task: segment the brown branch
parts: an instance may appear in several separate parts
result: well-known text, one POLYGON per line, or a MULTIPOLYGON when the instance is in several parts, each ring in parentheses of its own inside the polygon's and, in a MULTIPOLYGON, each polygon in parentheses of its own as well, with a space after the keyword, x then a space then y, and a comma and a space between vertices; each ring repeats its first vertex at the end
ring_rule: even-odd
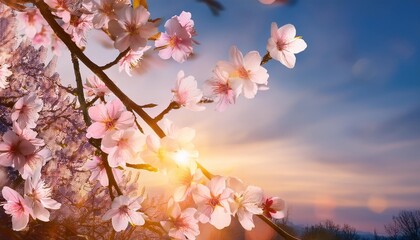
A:
POLYGON ((71 57, 73 65, 77 87, 77 94, 80 105, 81 110, 82 108, 83 116, 84 120, 87 126, 91 125, 91 120, 88 113, 86 101, 84 96, 82 79, 81 78, 80 68, 79 63, 77 57, 73 54, 75 53, 71 52, 71 57))
POLYGON ((163 119, 163 117, 173 109, 179 109, 180 107, 180 105, 176 102, 173 101, 171 102, 170 103, 166 109, 165 109, 158 115, 154 118, 154 121, 158 122, 163 119))
POLYGON ((265 64, 270 60, 272 59, 272 58, 269 53, 268 51, 263 57, 262 61, 261 61, 260 65, 264 65, 265 64))
POLYGON ((119 54, 116 58, 116 59, 109 63, 105 65, 100 67, 101 70, 105 70, 113 66, 119 62, 130 50, 129 48, 119 54))
POLYGON ((158 170, 158 169, 149 164, 134 164, 126 163, 126 166, 132 168, 136 169, 145 170, 153 172, 157 172, 158 170))
POLYGON ((107 158, 109 156, 105 153, 102 153, 102 154, 101 158, 105 167, 106 172, 109 180, 109 185, 115 187, 113 188, 117 191, 118 195, 123 195, 123 194, 117 183, 113 174, 112 169, 109 165, 107 158))
POLYGON ((257 215, 257 216, 272 228, 280 235, 285 239, 288 240, 300 240, 300 239, 293 236, 288 233, 277 225, 271 220, 265 216, 263 215, 257 215))

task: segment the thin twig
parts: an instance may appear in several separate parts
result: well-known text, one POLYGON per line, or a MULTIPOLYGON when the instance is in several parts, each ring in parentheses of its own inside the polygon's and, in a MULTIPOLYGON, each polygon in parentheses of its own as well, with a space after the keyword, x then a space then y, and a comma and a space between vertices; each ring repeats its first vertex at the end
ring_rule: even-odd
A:
POLYGON ((116 58, 116 59, 109 63, 105 65, 100 67, 101 70, 105 70, 113 66, 119 62, 130 50, 129 48, 119 54, 116 58))
POLYGON ((173 101, 171 102, 170 103, 166 109, 165 109, 158 115, 153 119, 157 122, 158 122, 163 119, 163 117, 167 114, 173 109, 179 109, 180 107, 180 105, 176 102, 173 101))
POLYGON ((77 58, 75 54, 71 52, 71 57, 73 65, 77 87, 77 94, 80 105, 81 110, 82 108, 83 116, 84 120, 87 126, 91 125, 91 121, 87 110, 87 106, 86 101, 84 96, 82 79, 81 76, 79 63, 77 58))
POLYGON ((260 65, 264 65, 265 64, 270 60, 272 59, 272 58, 269 53, 268 51, 264 56, 260 64, 260 65))
POLYGON ((158 170, 158 169, 149 164, 134 164, 126 163, 126 166, 132 168, 136 169, 145 170, 153 172, 157 172, 158 170))

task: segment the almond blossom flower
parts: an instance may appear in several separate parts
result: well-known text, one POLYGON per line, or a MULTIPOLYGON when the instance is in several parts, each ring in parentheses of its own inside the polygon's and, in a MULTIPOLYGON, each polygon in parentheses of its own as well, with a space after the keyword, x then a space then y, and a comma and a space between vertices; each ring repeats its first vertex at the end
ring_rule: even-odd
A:
POLYGON ((54 14, 62 19, 64 23, 69 23, 70 21, 71 16, 70 7, 72 0, 45 0, 43 1, 51 7, 51 8, 55 10, 56 11, 53 11, 54 14))
POLYGON ((18 231, 23 230, 27 225, 29 221, 29 215, 33 216, 33 212, 30 206, 30 202, 22 197, 19 193, 9 187, 5 186, 2 190, 2 194, 3 198, 7 201, 3 206, 5 213, 12 216, 12 224, 13 230, 18 231))
POLYGON ((35 35, 39 32, 40 32, 43 26, 44 22, 44 20, 40 13, 38 9, 34 8, 28 8, 22 12, 16 11, 16 16, 18 25, 18 29, 23 30, 25 31, 25 35, 30 39, 34 38, 35 35))
POLYGON ((184 240, 194 240, 200 233, 197 219, 195 219, 194 214, 196 213, 196 209, 192 208, 188 208, 183 210, 180 208, 179 204, 170 199, 168 205, 169 220, 160 222, 165 231, 167 231, 169 236, 175 239, 184 240))
POLYGON ((39 171, 35 171, 36 173, 30 178, 25 181, 25 194, 30 202, 30 206, 33 210, 33 217, 40 220, 45 222, 49 221, 50 213, 46 208, 51 209, 59 209, 61 206, 61 204, 51 198, 51 188, 45 186, 45 182, 40 178, 41 174, 40 168, 39 171))
POLYGON ((172 171, 171 178, 171 182, 175 183, 177 186, 174 191, 173 196, 175 202, 179 202, 184 201, 187 197, 191 195, 195 187, 202 179, 204 175, 200 169, 198 169, 196 164, 189 164, 192 166, 186 167, 180 167, 172 171))
POLYGON ((119 130, 107 133, 103 138, 101 148, 104 152, 109 154, 108 157, 109 166, 114 167, 120 166, 124 167, 126 162, 133 163, 138 163, 133 161, 137 160, 137 155, 143 147, 145 143, 145 137, 137 129, 133 128, 129 128, 124 130, 119 130))
POLYGON ((116 99, 106 104, 106 105, 102 103, 89 108, 88 112, 90 117, 94 122, 88 127, 86 136, 89 138, 94 138, 98 139, 104 137, 105 133, 112 130, 125 129, 132 127, 134 123, 134 115, 130 112, 125 110, 124 106, 119 99, 116 99))
POLYGON ((15 104, 12 111, 11 117, 12 121, 16 121, 21 129, 28 128, 32 128, 36 127, 36 122, 39 117, 39 113, 43 107, 43 101, 37 97, 36 93, 29 93, 29 94, 19 99, 15 104))
POLYGON ((90 96, 103 97, 107 94, 111 92, 110 91, 106 85, 95 75, 91 76, 93 77, 88 77, 86 80, 86 85, 85 83, 84 87, 87 91, 87 95, 90 96))
POLYGON ((27 179, 27 178, 36 174, 36 171, 41 171, 41 169, 52 157, 51 151, 49 149, 45 148, 26 156, 24 165, 20 168, 17 169, 21 175, 23 179, 27 179))
POLYGON ((264 215, 270 218, 280 219, 285 217, 284 216, 285 202, 281 199, 277 197, 264 197, 264 198, 262 202, 262 207, 264 215))
POLYGON ((35 151, 35 146, 30 142, 21 136, 16 135, 14 132, 9 130, 3 136, 3 142, 0 142, 0 166, 12 166, 16 169, 22 169, 26 162, 26 157, 34 153, 35 151))
POLYGON ((93 14, 83 14, 80 16, 74 16, 73 14, 71 21, 68 21, 70 22, 64 24, 63 28, 68 34, 72 36, 72 40, 76 43, 77 46, 81 47, 85 47, 87 42, 86 35, 87 31, 93 28, 93 22, 92 24, 93 14))
MULTIPOLYGON (((101 185, 105 187, 109 185, 109 180, 106 171, 105 167, 101 158, 97 156, 93 156, 93 158, 92 159, 87 161, 82 168, 86 170, 92 171, 90 176, 89 181, 94 182, 92 181, 98 180, 101 185)), ((121 182, 122 178, 122 171, 117 168, 112 168, 112 171, 117 183, 121 182)))
POLYGON ((268 40, 267 46, 267 50, 272 58, 277 60, 281 62, 285 66, 292 69, 295 65, 296 59, 295 54, 299 53, 305 50, 307 46, 306 42, 300 37, 296 37, 296 30, 293 24, 287 24, 278 29, 277 24, 273 22, 271 26, 271 36, 268 40))
POLYGON ((251 51, 244 57, 242 53, 238 49, 235 45, 230 50, 230 62, 221 61, 217 63, 217 68, 218 68, 229 73, 229 78, 235 80, 239 80, 242 87, 242 92, 246 98, 254 98, 258 90, 258 85, 267 85, 267 81, 269 76, 266 69, 260 65, 262 59, 260 55, 257 51, 251 51))
POLYGON ((148 39, 157 33, 157 28, 154 23, 148 21, 150 14, 142 5, 134 9, 130 6, 124 6, 118 13, 118 20, 113 20, 109 21, 108 26, 111 34, 116 37, 114 44, 115 48, 121 52, 125 51, 129 47, 134 51, 138 51, 140 48, 145 47, 148 39))
POLYGON ((262 214, 263 212, 262 208, 259 206, 263 198, 263 191, 261 188, 254 186, 245 186, 242 181, 236 178, 228 178, 228 186, 234 191, 232 199, 230 206, 231 206, 232 214, 237 215, 240 223, 244 229, 249 230, 255 227, 253 220, 253 214, 262 214))
POLYGON ((8 64, 2 64, 0 68, 0 87, 1 89, 5 89, 8 85, 7 78, 12 75, 12 73, 8 68, 11 66, 8 64))
POLYGON ((205 81, 203 89, 205 96, 212 98, 217 102, 216 110, 221 112, 226 110, 227 106, 230 104, 234 104, 237 98, 241 92, 241 86, 240 82, 229 79, 229 74, 226 72, 218 68, 214 69, 214 76, 210 79, 205 81))
POLYGON ((194 26, 194 22, 191 18, 192 16, 190 12, 188 12, 182 11, 180 15, 179 16, 175 16, 178 20, 182 27, 186 29, 187 31, 191 36, 191 37, 196 35, 195 29, 194 26))
POLYGON ((133 76, 131 74, 131 69, 137 66, 137 65, 142 58, 145 52, 151 48, 150 46, 146 46, 137 51, 130 50, 119 62, 119 72, 122 72, 122 70, 126 70, 125 71, 129 76, 133 76))
POLYGON ((228 201, 233 191, 229 188, 226 187, 226 179, 220 176, 216 176, 211 179, 207 186, 200 184, 197 185, 193 193, 193 197, 194 201, 197 205, 197 211, 195 216, 201 223, 205 223, 209 222, 218 229, 222 229, 230 225, 231 219, 231 214, 230 207, 228 201))
MULTIPOLYGON (((182 63, 190 56, 193 51, 193 47, 192 46, 193 42, 191 34, 187 28, 182 26, 177 17, 176 16, 166 21, 165 26, 165 33, 161 33, 160 37, 155 41, 155 46, 160 49, 159 52, 159 56, 163 59, 168 59, 172 57, 175 61, 182 63)), ((191 29, 191 26, 188 25, 188 21, 184 23, 191 29)), ((184 20, 185 17, 180 19, 184 20)))
POLYGON ((164 172, 167 168, 171 168, 175 167, 174 154, 178 150, 178 145, 175 140, 165 137, 161 139, 154 135, 148 135, 146 138, 146 144, 145 148, 140 155, 143 160, 148 163, 158 168, 164 172))
POLYGON ((16 122, 13 122, 13 132, 27 140, 31 143, 36 147, 41 147, 45 145, 45 143, 43 139, 37 138, 38 133, 29 128, 23 128, 22 130, 16 122))
POLYGON ((45 26, 42 26, 41 30, 33 37, 32 43, 33 43, 35 47, 41 47, 39 46, 49 47, 51 44, 51 37, 52 33, 49 27, 45 26))
POLYGON ((144 225, 145 223, 143 213, 136 211, 142 208, 140 204, 144 201, 142 197, 130 198, 126 196, 119 196, 114 199, 110 210, 107 211, 102 218, 104 220, 108 220, 112 218, 112 225, 115 231, 119 232, 127 228, 129 222, 134 225, 144 225))
POLYGON ((126 5, 130 4, 130 1, 126 0, 100 0, 100 3, 93 1, 93 6, 94 16, 92 21, 95 28, 99 29, 103 27, 108 28, 108 22, 113 19, 117 19, 116 11, 117 11, 126 5))
POLYGON ((178 72, 176 86, 172 91, 174 95, 173 101, 186 108, 193 111, 202 111, 206 107, 198 105, 202 98, 203 94, 201 90, 197 88, 197 82, 193 76, 187 76, 186 78, 184 73, 182 70, 178 72))

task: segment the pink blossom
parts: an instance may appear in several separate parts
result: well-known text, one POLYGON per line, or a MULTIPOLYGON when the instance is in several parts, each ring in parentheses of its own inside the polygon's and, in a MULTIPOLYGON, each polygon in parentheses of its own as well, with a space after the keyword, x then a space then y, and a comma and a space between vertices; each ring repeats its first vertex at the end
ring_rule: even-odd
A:
POLYGON ((95 138, 99 139, 104 137, 105 133, 112 130, 125 129, 132 127, 134 123, 134 115, 130 112, 125 110, 124 106, 119 99, 116 99, 106 104, 106 105, 102 103, 92 107, 88 111, 89 115, 94 122, 88 127, 86 136, 89 138, 95 138))
POLYGON ((204 175, 200 169, 197 169, 197 164, 190 164, 190 166, 184 167, 179 167, 173 170, 171 176, 171 182, 175 183, 177 186, 174 191, 173 196, 175 202, 179 202, 184 201, 187 197, 191 195, 195 187, 202 179, 204 175))
POLYGON ((185 77, 184 71, 180 70, 177 76, 177 80, 175 88, 172 91, 174 95, 173 101, 177 102, 180 105, 190 110, 195 111, 201 111, 205 109, 205 107, 198 104, 202 100, 203 94, 201 90, 197 88, 197 82, 193 76, 189 76, 185 77))
POLYGON ((133 76, 131 74, 131 69, 137 66, 142 58, 145 52, 151 48, 150 46, 146 46, 137 51, 130 50, 119 62, 119 72, 122 72, 122 70, 126 70, 125 71, 129 76, 133 76))
POLYGON ((186 240, 191 240, 195 239, 200 233, 198 224, 198 220, 194 216, 197 210, 193 208, 188 208, 181 211, 179 204, 170 199, 168 203, 168 208, 169 220, 160 222, 163 228, 167 231, 169 236, 175 239, 186 240))
POLYGON ((39 117, 39 113, 43 107, 43 101, 37 97, 36 93, 29 93, 29 94, 21 98, 15 103, 11 117, 12 121, 16 121, 21 129, 26 128, 32 128, 36 127, 36 122, 39 117))
POLYGON ((126 162, 133 163, 139 163, 135 160, 138 160, 137 155, 145 144, 145 137, 137 129, 133 128, 127 128, 129 129, 113 131, 106 134, 105 135, 102 141, 101 149, 106 153, 108 153, 108 162, 111 167, 116 167, 118 166, 125 167, 126 162))
POLYGON ((44 22, 44 20, 40 13, 38 9, 34 8, 28 8, 23 12, 16 12, 16 16, 18 24, 18 28, 25 31, 25 35, 30 39, 34 38, 35 35, 40 32, 43 26, 44 22))
POLYGON ((237 215, 240 223, 244 229, 249 230, 255 227, 253 220, 253 214, 262 214, 263 212, 262 208, 259 206, 263 198, 263 191, 261 188, 254 186, 245 186, 242 181, 236 178, 228 178, 228 186, 234 191, 232 199, 230 203, 232 214, 237 215))
POLYGON ((165 137, 162 139, 154 135, 148 135, 146 138, 146 145, 145 149, 141 153, 141 158, 146 162, 164 171, 168 168, 175 167, 174 154, 178 148, 178 145, 175 140, 171 139, 172 138, 165 137))
POLYGON ((18 231, 23 230, 27 225, 29 221, 29 215, 33 216, 33 212, 31 208, 28 200, 23 198, 19 193, 9 187, 5 186, 2 190, 2 194, 3 198, 7 201, 3 206, 5 213, 12 216, 12 224, 13 230, 18 231))
POLYGON ((155 46, 160 49, 159 52, 159 56, 163 59, 168 59, 172 57, 175 61, 182 63, 190 56, 193 51, 193 47, 192 46, 193 42, 192 35, 189 31, 194 30, 191 26, 192 21, 184 16, 180 18, 184 23, 185 27, 182 26, 180 22, 178 17, 175 16, 167 21, 165 24, 165 33, 161 33, 160 37, 155 41, 155 46))
POLYGON ((24 167, 18 168, 18 169, 23 179, 27 179, 27 178, 36 174, 36 171, 40 171, 43 166, 50 160, 52 156, 50 150, 46 148, 44 148, 25 157, 25 162, 23 166, 24 167))
POLYGON ((260 65, 262 59, 260 55, 257 51, 251 51, 244 57, 237 47, 233 46, 230 50, 230 62, 221 61, 217 63, 217 68, 218 68, 229 73, 229 78, 234 80, 238 80, 242 86, 242 92, 246 98, 254 98, 258 90, 258 85, 267 85, 267 81, 269 76, 266 69, 260 65))
POLYGON ((119 196, 114 199, 110 210, 107 211, 102 218, 104 220, 108 220, 112 218, 112 225, 115 231, 119 232, 127 228, 129 222, 134 225, 144 225, 145 221, 144 218, 143 213, 136 211, 142 208, 140 204, 144 201, 142 197, 130 198, 126 196, 119 196))
POLYGON ((8 85, 8 83, 7 78, 12 75, 12 73, 8 68, 11 66, 8 64, 2 64, 0 68, 0 87, 1 89, 5 89, 8 85))
POLYGON ((72 0, 44 0, 45 3, 55 10, 56 11, 53 11, 54 14, 62 19, 64 23, 69 23, 71 18, 70 6, 72 2, 72 0))
POLYGON ((87 95, 90 96, 104 97, 106 94, 110 93, 110 91, 106 85, 95 75, 91 76, 93 77, 88 77, 86 80, 86 85, 85 83, 84 87, 87 91, 87 95))
POLYGON ((132 51, 137 51, 141 48, 145 47, 148 39, 157 33, 157 28, 154 23, 148 21, 150 14, 143 6, 140 6, 135 9, 129 6, 124 6, 118 13, 118 20, 110 20, 108 24, 110 33, 117 38, 114 43, 115 48, 122 52, 130 47, 132 51))
POLYGON ((283 211, 285 208, 285 202, 281 199, 277 197, 266 197, 263 199, 262 206, 262 207, 264 215, 270 218, 280 219, 284 217, 285 216, 283 211))
POLYGON ((216 176, 211 179, 207 186, 198 183, 193 194, 193 198, 197 206, 197 212, 195 215, 200 222, 205 223, 209 222, 218 229, 222 229, 230 225, 231 219, 231 213, 229 204, 227 200, 231 197, 232 191, 231 189, 226 187, 226 179, 220 176, 216 176))
POLYGON ((87 31, 93 28, 93 22, 92 24, 93 14, 83 14, 80 16, 73 16, 73 17, 70 22, 65 23, 63 27, 68 34, 72 36, 72 40, 80 47, 85 47, 87 42, 86 35, 87 31))
POLYGON ((0 142, 0 166, 12 166, 16 169, 20 170, 20 172, 23 172, 23 168, 26 162, 26 157, 35 153, 35 146, 30 142, 21 136, 16 135, 14 132, 9 130, 3 136, 3 142, 0 142))
POLYGON ((25 181, 25 194, 30 202, 30 205, 33 210, 33 217, 42 221, 49 221, 50 213, 46 208, 51 209, 59 209, 61 206, 61 204, 51 198, 51 188, 45 186, 45 182, 40 178, 41 174, 39 169, 34 175, 25 181))
POLYGON ((45 26, 42 26, 41 30, 34 36, 32 41, 34 45, 34 46, 39 47, 41 46, 48 47, 51 45, 51 37, 52 33, 49 27, 45 26))
MULTIPOLYGON (((87 161, 82 168, 86 170, 92 171, 90 176, 89 181, 94 182, 92 181, 98 180, 101 185, 104 186, 108 186, 109 184, 109 180, 106 171, 105 167, 101 158, 97 156, 93 156, 93 158, 92 159, 87 161)), ((112 171, 117 183, 121 182, 122 178, 122 171, 117 168, 112 168, 112 171)))
POLYGON ((203 89, 205 96, 212 98, 217 102, 216 109, 218 111, 225 111, 228 105, 235 103, 237 98, 241 92, 241 85, 239 81, 231 80, 228 73, 218 68, 214 69, 214 75, 212 79, 206 80, 203 89))
POLYGON ((188 12, 182 11, 180 15, 179 16, 175 16, 178 20, 182 27, 186 29, 188 33, 192 36, 195 36, 196 34, 194 26, 194 22, 191 18, 192 16, 190 12, 188 12))
POLYGON ((278 60, 284 65, 289 68, 293 68, 295 64, 296 60, 295 54, 299 53, 305 50, 307 46, 306 42, 300 37, 296 37, 296 31, 295 27, 291 24, 287 24, 278 29, 277 24, 273 22, 271 26, 271 37, 268 39, 267 50, 272 58, 278 60))
POLYGON ((116 11, 117 11, 126 5, 130 4, 130 1, 126 0, 100 0, 100 3, 94 2, 93 3, 93 9, 95 13, 94 15, 93 22, 95 28, 99 29, 103 27, 108 28, 108 22, 113 19, 117 19, 116 11))
POLYGON ((43 139, 37 138, 38 133, 28 128, 21 129, 17 123, 15 122, 13 122, 13 132, 27 140, 35 146, 37 147, 41 147, 45 145, 45 143, 43 139))

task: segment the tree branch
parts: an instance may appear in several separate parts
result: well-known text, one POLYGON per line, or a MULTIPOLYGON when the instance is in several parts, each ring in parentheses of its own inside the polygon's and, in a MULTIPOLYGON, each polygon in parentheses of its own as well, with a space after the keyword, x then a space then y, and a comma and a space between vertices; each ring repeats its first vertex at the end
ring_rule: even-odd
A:
POLYGON ((116 58, 116 59, 109 63, 105 65, 100 67, 101 70, 105 70, 113 66, 119 62, 130 50, 129 48, 119 54, 116 58))
POLYGON ((72 51, 71 55, 75 76, 77 86, 77 90, 76 90, 81 110, 82 108, 83 116, 84 120, 87 126, 91 125, 91 121, 87 110, 87 106, 86 101, 84 96, 82 79, 81 78, 80 68, 78 60, 76 56, 75 56, 72 51))
POLYGON ((158 122, 163 119, 163 117, 173 109, 179 109, 180 107, 180 105, 176 102, 173 101, 171 102, 170 103, 166 109, 165 109, 158 115, 154 118, 154 121, 158 122))

